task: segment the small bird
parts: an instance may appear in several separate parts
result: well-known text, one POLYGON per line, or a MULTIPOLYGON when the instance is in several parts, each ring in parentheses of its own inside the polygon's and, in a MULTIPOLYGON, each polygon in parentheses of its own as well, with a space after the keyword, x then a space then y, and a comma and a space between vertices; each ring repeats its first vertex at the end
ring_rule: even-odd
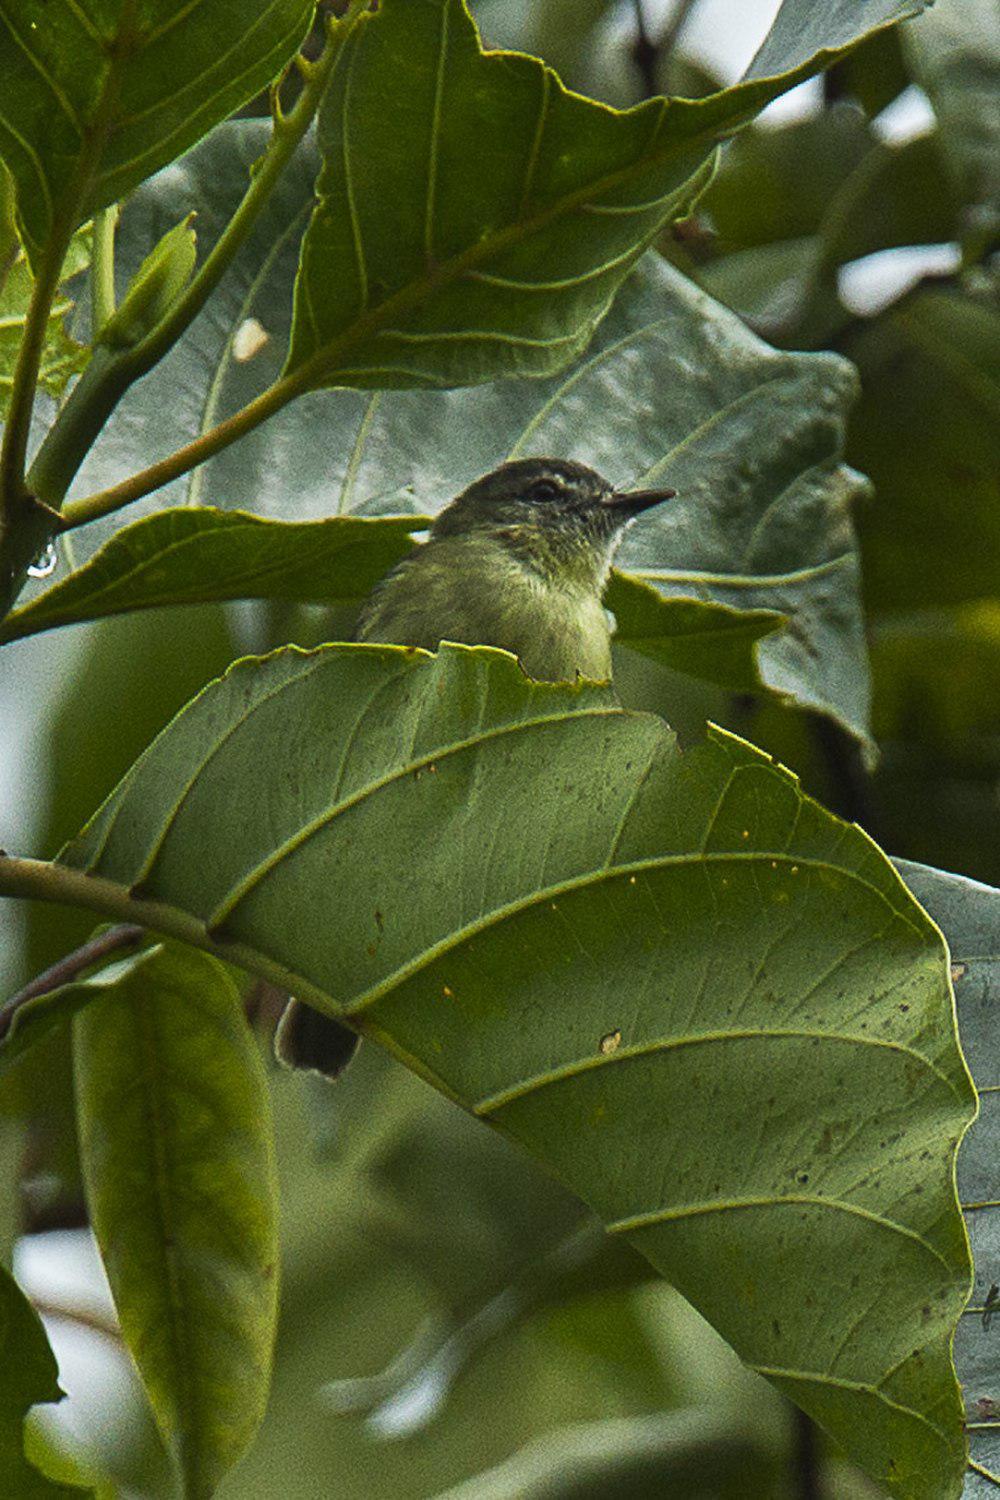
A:
MULTIPOLYGON (((611 625, 601 600, 624 528, 639 514, 674 496, 672 488, 620 490, 588 466, 561 458, 533 458, 507 462, 474 482, 438 514, 426 541, 375 586, 361 612, 354 639, 436 649, 442 640, 499 647, 517 656, 527 675, 541 680, 608 679, 611 675, 611 625)), ((355 1032, 294 999, 290 1001, 280 1022, 275 1043, 279 1058, 291 1066, 335 1077, 343 1070, 358 1045, 355 1032)))

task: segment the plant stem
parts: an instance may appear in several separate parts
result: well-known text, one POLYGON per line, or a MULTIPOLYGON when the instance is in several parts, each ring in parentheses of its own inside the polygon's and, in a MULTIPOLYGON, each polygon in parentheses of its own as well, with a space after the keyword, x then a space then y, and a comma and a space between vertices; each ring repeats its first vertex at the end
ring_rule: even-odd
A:
POLYGON ((793 1479, 795 1500, 823 1500, 824 1491, 821 1479, 817 1428, 809 1415, 790 1403, 793 1422, 793 1479))
POLYGON ((95 340, 115 310, 115 277, 114 270, 115 236, 118 214, 117 205, 112 205, 97 213, 94 218, 93 247, 91 270, 91 339, 95 340))
POLYGON ((205 923, 193 915, 166 903, 134 898, 126 887, 111 880, 53 862, 19 858, 0 853, 0 896, 69 905, 96 912, 117 922, 137 925, 188 944, 257 975, 330 1015, 338 1016, 329 996, 304 976, 298 975, 247 946, 210 932, 205 923))
MULTIPOLYGON (((330 20, 325 48, 314 63, 299 62, 305 81, 301 94, 287 116, 276 112, 271 140, 256 166, 250 185, 227 226, 190 283, 161 322, 127 352, 125 358, 102 370, 85 386, 86 371, 45 439, 28 479, 34 491, 50 505, 58 507, 87 452, 126 390, 159 362, 198 315, 249 236, 278 179, 298 147, 316 113, 342 48, 369 0, 353 0, 341 21, 330 20)), ((138 492, 144 494, 168 480, 161 479, 138 492)), ((186 463, 168 477, 184 472, 193 465, 186 463)))
POLYGON ((657 77, 660 48, 650 35, 645 9, 644 0, 634 0, 634 7, 636 26, 636 36, 633 48, 633 59, 642 81, 643 96, 650 99, 659 93, 657 77))
POLYGON ((675 47, 679 36, 698 0, 678 0, 668 22, 656 40, 656 47, 662 54, 669 54, 675 47))
POLYGON ((29 490, 56 511, 80 464, 128 387, 136 377, 132 365, 134 350, 118 349, 98 343, 94 348, 87 365, 66 400, 52 428, 36 454, 28 474, 29 490))
POLYGON ((58 1321, 66 1321, 113 1342, 120 1348, 124 1342, 117 1321, 95 1309, 62 1302, 47 1295, 43 1297, 31 1296, 31 1305, 41 1317, 58 1321))
POLYGON ((61 236, 54 236, 35 278, 13 380, 11 398, 0 451, 0 547, 4 540, 3 533, 10 528, 28 493, 24 483, 24 471, 38 376, 51 307, 57 288, 62 263, 64 244, 61 236))
POLYGON ((109 955, 122 949, 135 946, 145 938, 146 932, 143 927, 133 924, 119 924, 79 947, 37 976, 0 1008, 0 1042, 6 1036, 17 1012, 28 1002, 73 981, 83 972, 109 955))
POLYGON ((62 512, 67 530, 79 527, 119 510, 195 468, 256 427, 308 388, 307 366, 302 366, 294 375, 283 377, 235 414, 166 458, 113 487, 67 504, 62 512))

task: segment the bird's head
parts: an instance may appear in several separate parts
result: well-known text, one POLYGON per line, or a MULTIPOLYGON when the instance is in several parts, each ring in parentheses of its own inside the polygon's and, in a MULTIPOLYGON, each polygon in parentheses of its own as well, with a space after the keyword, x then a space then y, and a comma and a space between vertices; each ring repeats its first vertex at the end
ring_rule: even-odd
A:
POLYGON ((581 574, 601 585, 623 529, 636 516, 676 494, 672 489, 619 490, 593 469, 574 461, 545 457, 509 461, 475 481, 442 511, 432 527, 431 539, 488 533, 516 552, 521 559, 547 572, 581 574))

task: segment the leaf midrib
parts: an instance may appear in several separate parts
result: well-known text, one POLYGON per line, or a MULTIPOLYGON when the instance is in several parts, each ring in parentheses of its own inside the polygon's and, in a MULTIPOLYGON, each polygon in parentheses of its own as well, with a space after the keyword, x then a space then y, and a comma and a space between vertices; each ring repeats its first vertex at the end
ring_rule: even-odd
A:
POLYGON ((890 912, 920 936, 927 935, 904 912, 893 906, 887 895, 854 871, 822 861, 791 855, 783 851, 692 851, 680 854, 656 856, 641 860, 597 868, 533 892, 496 908, 450 933, 358 997, 355 1003, 344 1008, 342 1013, 346 1019, 355 1019, 398 986, 448 953, 489 929, 533 906, 548 903, 563 895, 611 880, 676 866, 725 863, 744 864, 779 862, 799 868, 813 868, 837 874, 873 893, 890 912))

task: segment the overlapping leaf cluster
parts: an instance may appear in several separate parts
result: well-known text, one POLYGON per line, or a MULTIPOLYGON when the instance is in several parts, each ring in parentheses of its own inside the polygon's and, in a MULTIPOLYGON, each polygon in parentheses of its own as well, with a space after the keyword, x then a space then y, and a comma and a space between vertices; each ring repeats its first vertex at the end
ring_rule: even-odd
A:
MULTIPOLYGON (((0 858, 0 891, 55 897, 168 935, 19 1007, 0 1052, 12 1109, 33 1116, 33 1080, 64 1067, 70 1014, 82 1176, 125 1337, 185 1494, 209 1497, 251 1440, 267 1399, 276 1305, 276 1196, 265 1084, 233 975, 247 970, 343 1017, 547 1164, 611 1229, 610 1244, 590 1225, 553 1249, 544 1236, 573 1211, 504 1157, 534 1207, 524 1243, 545 1244, 544 1271, 512 1270, 520 1309, 567 1285, 589 1235, 619 1288, 637 1280, 627 1238, 709 1316, 743 1358, 820 1420, 864 1468, 901 1497, 957 1495, 966 1457, 950 1346, 970 1273, 953 1181, 955 1151, 975 1105, 955 1034, 946 945, 876 847, 802 794, 789 772, 722 730, 684 756, 659 719, 623 712, 608 687, 529 684, 509 657, 464 649, 425 655, 336 645, 244 662, 192 703, 51 865, 0 858)), ((951 138, 887 153, 853 114, 736 145, 711 188, 718 146, 778 94, 832 62, 861 94, 916 0, 817 8, 788 0, 741 83, 615 110, 573 93, 536 57, 484 50, 465 0, 392 0, 341 7, 300 70, 317 129, 303 138, 287 78, 271 97, 273 123, 221 121, 281 73, 310 22, 300 0, 145 7, 55 1, 0 9, 0 153, 10 171, 23 254, 11 240, 8 335, 23 349, 39 293, 80 269, 73 238, 89 215, 131 192, 115 241, 117 286, 147 318, 116 347, 99 342, 63 410, 35 410, 46 439, 26 482, 64 510, 74 567, 0 623, 2 649, 52 627, 102 620, 65 727, 76 752, 83 721, 107 731, 98 655, 117 704, 141 694, 143 726, 85 768, 55 767, 52 831, 74 829, 195 681, 232 650, 219 618, 190 607, 256 598, 272 611, 322 604, 343 636, 359 601, 461 484, 513 453, 566 452, 623 481, 670 481, 678 503, 630 532, 608 594, 621 649, 731 695, 813 712, 873 753, 855 509, 867 484, 844 457, 856 379, 838 354, 776 351, 648 248, 685 214, 684 266, 782 346, 836 344, 870 371, 903 324, 854 328, 838 295, 838 267, 875 247, 945 234, 974 200, 968 255, 983 251, 990 164, 951 71, 926 78, 951 138), (155 280, 169 234, 194 213, 201 269, 155 280), (786 160, 804 187, 786 236, 772 233, 786 160), (121 527, 118 510, 135 498, 146 513, 121 527)), ((20 1457, 19 1428, 28 1403, 57 1395, 42 1334, 12 1282, 1 1324, 28 1374, 0 1400, 25 1495, 66 1493, 20 1457)), ((674 1483, 739 1482, 705 1426, 621 1435, 674 1483)), ((975 350, 983 285, 921 295, 916 326, 937 357, 956 318, 975 350)), ((87 294, 71 333, 54 303, 37 376, 54 395, 88 358, 87 294)), ((865 531, 875 603, 908 566, 873 522, 865 531)), ((847 459, 878 470, 880 433, 868 391, 847 459)), ((108 219, 101 223, 91 297, 109 298, 108 219)), ((521 17, 539 38, 564 36, 554 6, 521 17)), ((770 1484, 769 1456, 747 1436, 739 1459, 770 1484)), ((416 1222, 395 1198, 385 1220, 404 1241, 416 1222)), ((26 417, 7 345, 14 431, 26 417)), ((606 1482, 624 1484, 626 1469, 602 1456, 606 1482)))

